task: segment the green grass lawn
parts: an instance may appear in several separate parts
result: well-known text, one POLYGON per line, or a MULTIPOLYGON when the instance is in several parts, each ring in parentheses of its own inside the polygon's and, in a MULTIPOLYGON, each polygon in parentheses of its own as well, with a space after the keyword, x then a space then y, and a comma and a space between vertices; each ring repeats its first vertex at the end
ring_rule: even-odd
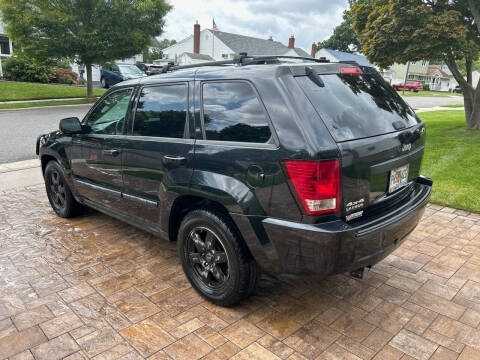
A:
MULTIPOLYGON (((42 84, 5 81, 0 81, 0 101, 28 100, 59 98, 86 97, 86 87, 82 87, 63 85, 42 84)), ((100 96, 106 91, 102 89, 94 89, 95 96, 100 96)))
POLYGON ((420 96, 421 97, 425 96, 440 97, 454 96, 458 96, 462 97, 464 95, 463 94, 435 91, 425 91, 413 92, 405 91, 404 95, 403 94, 401 89, 398 93, 403 96, 412 96, 416 97, 420 96))
POLYGON ((427 125, 427 137, 425 153, 422 165, 422 174, 433 178, 434 183, 431 201, 438 204, 476 212, 480 212, 480 131, 466 130, 464 111, 435 111, 418 114, 427 125))
POLYGON ((85 104, 89 103, 88 99, 83 99, 61 100, 44 101, 38 102, 25 102, 0 104, 0 110, 11 109, 16 109, 36 107, 40 107, 57 106, 66 105, 85 104))

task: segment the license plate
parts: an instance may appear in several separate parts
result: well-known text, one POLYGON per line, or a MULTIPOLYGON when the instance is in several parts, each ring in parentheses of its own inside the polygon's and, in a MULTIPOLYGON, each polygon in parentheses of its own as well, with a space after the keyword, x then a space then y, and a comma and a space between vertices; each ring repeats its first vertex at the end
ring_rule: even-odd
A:
POLYGON ((409 164, 405 165, 395 169, 391 170, 390 174, 389 189, 389 193, 393 192, 406 185, 408 181, 409 164))

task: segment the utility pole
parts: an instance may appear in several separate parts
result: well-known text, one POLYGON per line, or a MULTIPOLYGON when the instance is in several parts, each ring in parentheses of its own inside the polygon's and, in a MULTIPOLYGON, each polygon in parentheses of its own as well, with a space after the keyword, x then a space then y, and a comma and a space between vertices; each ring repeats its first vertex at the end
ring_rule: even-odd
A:
POLYGON ((410 61, 408 61, 407 64, 406 74, 405 75, 403 89, 402 93, 403 95, 405 94, 405 90, 408 77, 410 64, 410 61))

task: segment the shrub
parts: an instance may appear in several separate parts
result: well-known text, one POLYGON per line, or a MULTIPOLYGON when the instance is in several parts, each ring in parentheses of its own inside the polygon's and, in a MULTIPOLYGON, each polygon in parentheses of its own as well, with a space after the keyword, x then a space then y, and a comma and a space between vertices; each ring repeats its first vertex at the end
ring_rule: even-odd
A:
POLYGON ((56 68, 55 71, 55 79, 58 83, 65 84, 74 84, 78 82, 78 75, 74 72, 69 69, 61 68, 56 68))
POLYGON ((69 60, 67 59, 60 59, 62 60, 57 60, 56 63, 55 67, 57 68, 64 69, 72 70, 72 68, 69 60))
POLYGON ((55 71, 49 62, 43 62, 24 56, 17 56, 5 60, 5 68, 4 77, 9 80, 18 81, 50 83, 55 77, 55 71))
POLYGON ((425 91, 429 91, 430 89, 430 88, 429 84, 424 83, 423 86, 423 90, 425 91))

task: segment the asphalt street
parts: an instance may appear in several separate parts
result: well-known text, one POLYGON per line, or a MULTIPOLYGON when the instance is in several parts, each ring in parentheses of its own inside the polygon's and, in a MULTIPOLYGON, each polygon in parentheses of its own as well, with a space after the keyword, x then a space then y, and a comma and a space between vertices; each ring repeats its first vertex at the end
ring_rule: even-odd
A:
POLYGON ((36 157, 35 150, 36 139, 38 135, 50 132, 58 129, 59 121, 63 118, 76 116, 82 119, 89 109, 91 105, 80 105, 76 106, 48 107, 32 109, 12 110, 0 110, 0 164, 17 161, 32 159, 36 157))
POLYGON ((422 96, 414 97, 408 96, 403 98, 415 109, 424 108, 428 108, 447 105, 463 104, 463 97, 459 96, 451 95, 444 97, 420 97, 422 96))
MULTIPOLYGON (((36 157, 35 150, 35 143, 38 135, 50 132, 58 129, 59 121, 63 118, 73 116, 78 116, 81 120, 91 106, 89 105, 79 105, 77 106, 49 107, 32 109, 8 110, 0 110, 0 164, 17 161, 32 159, 36 157)), ((404 97, 414 109, 440 106, 450 104, 456 104, 463 103, 462 97, 454 96, 447 97, 404 97)))

